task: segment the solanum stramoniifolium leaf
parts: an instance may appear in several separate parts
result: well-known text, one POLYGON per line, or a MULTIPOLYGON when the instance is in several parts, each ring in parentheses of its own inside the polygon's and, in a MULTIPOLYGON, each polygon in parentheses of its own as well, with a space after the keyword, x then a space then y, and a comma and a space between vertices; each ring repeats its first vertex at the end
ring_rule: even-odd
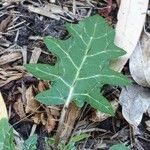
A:
POLYGON ((42 64, 32 64, 26 65, 27 70, 34 75, 39 78, 45 80, 53 80, 52 85, 50 89, 41 93, 36 96, 37 100, 45 104, 51 105, 55 105, 64 104, 66 100, 70 99, 75 101, 78 106, 82 106, 85 101, 95 108, 101 111, 106 113, 113 114, 112 108, 110 104, 103 96, 99 94, 100 87, 101 87, 105 84, 121 85, 120 86, 129 84, 129 80, 128 80, 122 75, 114 71, 109 68, 109 64, 110 60, 116 58, 125 54, 125 52, 114 45, 114 30, 106 24, 103 18, 97 15, 85 19, 77 24, 66 24, 66 28, 71 36, 66 40, 61 40, 53 38, 45 37, 44 41, 50 52, 51 52, 58 58, 55 66, 50 66, 42 64))

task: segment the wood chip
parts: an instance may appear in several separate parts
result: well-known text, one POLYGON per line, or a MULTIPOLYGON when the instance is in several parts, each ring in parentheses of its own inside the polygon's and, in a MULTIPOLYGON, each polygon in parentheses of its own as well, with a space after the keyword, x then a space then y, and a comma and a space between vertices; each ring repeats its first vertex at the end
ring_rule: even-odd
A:
POLYGON ((0 60, 0 65, 3 65, 8 63, 13 62, 21 58, 22 58, 22 54, 19 52, 15 52, 11 53, 3 54, 0 58, 1 62, 0 60))
POLYGON ((0 23, 0 32, 6 32, 4 31, 8 28, 7 27, 11 21, 12 19, 12 15, 10 15, 0 23))
POLYGON ((60 16, 54 14, 43 7, 35 7, 30 5, 29 7, 28 5, 28 10, 30 11, 41 15, 44 16, 58 20, 60 20, 60 16))
POLYGON ((11 42, 7 40, 2 36, 0 38, 0 46, 7 47, 9 47, 11 44, 11 42))
POLYGON ((0 87, 1 87, 7 84, 12 81, 19 79, 24 75, 24 71, 22 67, 14 66, 15 67, 10 67, 6 69, 2 68, 0 68, 0 87))
POLYGON ((31 58, 29 63, 35 64, 36 63, 37 63, 42 51, 40 48, 35 47, 32 53, 31 58))

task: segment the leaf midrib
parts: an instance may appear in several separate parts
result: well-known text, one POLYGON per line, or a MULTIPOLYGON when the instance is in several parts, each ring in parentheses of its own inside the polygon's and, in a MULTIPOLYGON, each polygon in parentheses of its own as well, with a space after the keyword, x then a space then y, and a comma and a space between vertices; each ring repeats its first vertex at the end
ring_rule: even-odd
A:
POLYGON ((65 106, 68 106, 73 95, 74 89, 76 85, 76 82, 79 80, 77 80, 79 76, 80 72, 80 71, 82 68, 87 57, 87 54, 89 50, 89 48, 93 40, 93 39, 95 32, 95 31, 97 24, 95 24, 93 34, 90 38, 90 40, 87 46, 83 59, 78 69, 74 79, 71 86, 68 96, 66 101, 65 106))

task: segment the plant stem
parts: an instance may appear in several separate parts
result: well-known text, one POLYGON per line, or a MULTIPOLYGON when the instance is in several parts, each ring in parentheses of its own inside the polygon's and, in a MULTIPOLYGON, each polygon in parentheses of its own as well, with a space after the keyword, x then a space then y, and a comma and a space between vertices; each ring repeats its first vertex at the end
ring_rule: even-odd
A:
POLYGON ((62 110, 59 122, 56 134, 55 145, 55 146, 59 146, 58 145, 62 136, 62 131, 64 127, 64 123, 66 115, 69 105, 70 104, 73 92, 73 88, 74 90, 73 86, 70 90, 68 97, 64 106, 62 110))

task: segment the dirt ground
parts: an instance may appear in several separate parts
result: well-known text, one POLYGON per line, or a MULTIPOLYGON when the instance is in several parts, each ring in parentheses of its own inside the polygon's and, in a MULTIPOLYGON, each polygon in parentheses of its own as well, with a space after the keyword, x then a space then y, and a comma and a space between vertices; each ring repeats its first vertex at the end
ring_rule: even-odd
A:
MULTIPOLYGON (((42 40, 44 36, 49 36, 64 39, 69 36, 64 26, 66 22, 76 23, 86 17, 95 14, 103 16, 110 26, 115 27, 117 20, 117 14, 119 6, 115 0, 111 1, 111 0, 88 1, 80 0, 74 5, 72 1, 67 0, 63 1, 54 1, 54 3, 50 0, 19 0, 9 1, 5 0, 0 3, 0 78, 0 90, 4 98, 8 111, 10 123, 23 139, 27 139, 31 133, 38 133, 38 139, 37 150, 46 150, 45 141, 45 137, 49 137, 54 135, 57 128, 58 119, 60 114, 61 107, 50 107, 31 101, 38 92, 48 88, 48 85, 46 81, 41 81, 27 73, 23 65, 24 64, 33 62, 36 63, 44 63, 54 65, 57 58, 48 52, 47 49, 42 40), (33 106, 33 109, 29 108, 29 105, 33 106), (49 15, 46 11, 48 11, 51 10, 49 15)), ((140 135, 134 136, 132 128, 124 119, 121 112, 121 106, 118 106, 115 117, 98 118, 95 111, 86 104, 79 113, 72 134, 76 133, 79 131, 83 131, 92 135, 89 138, 76 144, 77 149, 81 149, 108 150, 111 145, 118 143, 123 143, 135 150, 146 150, 150 150, 150 135, 146 128, 145 122, 149 118, 145 115, 140 126, 140 135)), ((104 96, 111 101, 117 101, 121 90, 119 87, 114 87, 107 85, 102 90, 104 96)), ((127 63, 123 70, 123 74, 130 76, 128 65, 127 63)))

